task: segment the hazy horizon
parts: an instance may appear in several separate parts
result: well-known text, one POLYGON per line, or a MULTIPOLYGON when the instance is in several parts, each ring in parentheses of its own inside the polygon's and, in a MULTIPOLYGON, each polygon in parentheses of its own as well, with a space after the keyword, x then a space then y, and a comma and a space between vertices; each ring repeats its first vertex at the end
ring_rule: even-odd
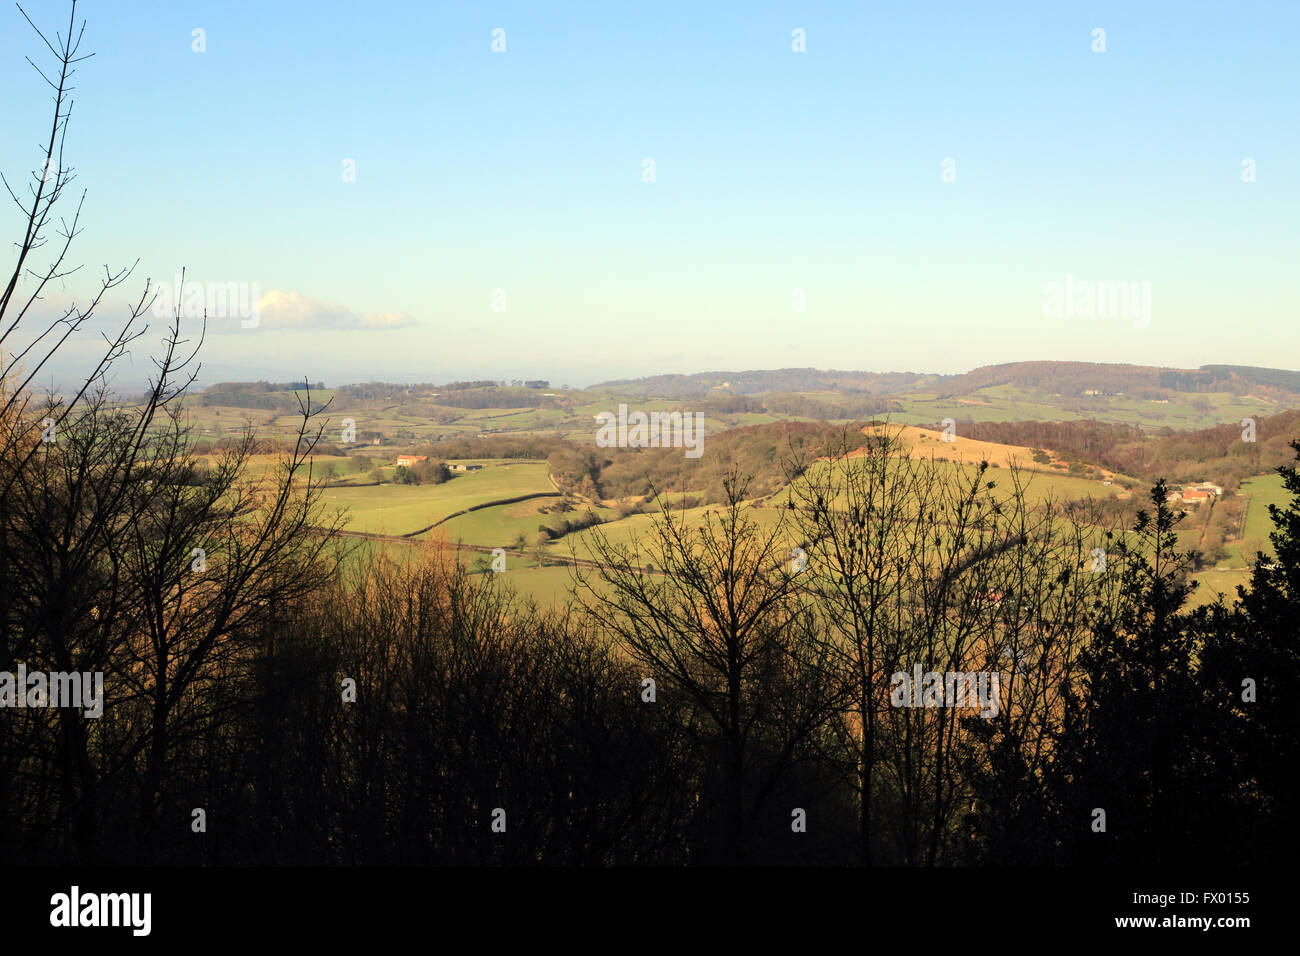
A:
MULTIPOLYGON (((587 389, 605 382, 629 381, 658 376, 748 373, 810 368, 822 372, 935 375, 952 376, 965 374, 986 367, 1011 364, 1045 362, 1074 362, 1083 360, 1027 358, 947 371, 930 369, 878 368, 852 368, 830 365, 810 366, 776 365, 750 368, 668 369, 643 375, 614 375, 598 380, 546 375, 544 370, 522 369, 503 376, 488 369, 476 374, 402 372, 370 375, 362 374, 349 378, 306 372, 289 367, 245 366, 202 363, 202 370, 193 387, 198 391, 217 383, 237 381, 264 381, 281 383, 295 381, 323 382, 327 388, 373 382, 439 385, 462 381, 504 381, 538 379, 547 380, 554 389, 566 384, 575 389, 587 389)), ((127 394, 146 383, 145 377, 134 381, 125 367, 115 368, 109 387, 118 393, 127 394)), ((76 369, 67 365, 64 374, 67 380, 44 378, 42 387, 51 387, 56 391, 67 390, 75 380, 76 369)), ((1145 366, 1185 370, 1197 370, 1205 367, 1243 364, 1223 362, 1202 362, 1192 366, 1145 366)), ((1300 372, 1279 366, 1255 365, 1250 367, 1275 371, 1300 372)), ((1141 366, 1145 363, 1115 362, 1093 364, 1141 366)), ((129 360, 123 359, 119 365, 126 366, 129 360)))

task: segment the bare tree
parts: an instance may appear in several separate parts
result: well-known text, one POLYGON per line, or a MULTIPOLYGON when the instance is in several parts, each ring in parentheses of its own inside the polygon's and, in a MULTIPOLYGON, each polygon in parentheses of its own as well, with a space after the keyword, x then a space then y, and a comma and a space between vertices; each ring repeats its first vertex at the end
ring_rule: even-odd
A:
POLYGON ((1011 467, 1005 488, 991 478, 988 462, 962 466, 915 453, 896 428, 873 427, 864 435, 846 432, 818 462, 791 458, 787 506, 806 558, 804 585, 823 607, 837 655, 837 674, 851 706, 837 716, 835 728, 846 776, 858 797, 860 854, 871 864, 886 819, 904 862, 944 862, 955 814, 961 809, 972 755, 963 725, 970 708, 898 706, 891 698, 894 674, 980 672, 998 677, 1000 705, 990 719, 1018 739, 1031 728, 1040 750, 1048 714, 1061 710, 1051 689, 1073 662, 1087 618, 1083 610, 1094 581, 1080 573, 1093 531, 1080 519, 1066 520, 1050 501, 1033 508, 1021 472, 1011 467))
POLYGON ((692 727, 721 776, 723 834, 722 859, 734 863, 748 858, 755 821, 791 766, 801 759, 836 701, 824 679, 829 652, 813 607, 802 598, 787 560, 789 549, 783 520, 764 528, 745 499, 746 481, 734 471, 724 479, 725 501, 696 528, 662 503, 647 545, 612 543, 598 526, 590 534, 591 549, 599 567, 591 576, 577 572, 577 585, 596 623, 609 631, 665 693, 680 694, 693 706, 692 727))
MULTIPOLYGON (((339 519, 324 516, 309 461, 322 429, 307 397, 296 438, 269 477, 254 482, 247 474, 253 435, 201 476, 179 401, 195 379, 202 332, 192 345, 183 333, 179 303, 169 323, 144 397, 124 403, 109 394, 106 372, 148 328, 137 322, 152 303, 148 282, 116 336, 106 336, 103 354, 76 391, 35 399, 33 379, 131 271, 107 273, 89 304, 69 308, 0 362, 0 588, 7 597, 0 614, 0 669, 21 660, 34 668, 105 675, 104 715, 91 722, 73 707, 27 713, 5 725, 0 761, 5 817, 17 816, 27 834, 47 834, 46 847, 65 844, 69 855, 88 862, 102 858, 102 814, 125 780, 140 775, 139 810, 148 830, 159 802, 172 748, 219 717, 199 692, 206 683, 233 678, 262 625, 323 582, 336 557, 331 544, 339 519)), ((32 176, 30 205, 18 201, 25 223, 15 265, 0 299, 0 351, 13 347, 47 286, 72 274, 65 260, 79 228, 80 200, 71 219, 55 223, 57 206, 73 177, 64 159, 74 64, 84 61, 73 3, 66 35, 48 36, 32 25, 56 61, 55 79, 36 68, 53 90, 53 119, 41 169, 32 176), (60 239, 49 263, 40 269, 29 264, 54 231, 60 239)))
MULTIPOLYGON (((57 319, 44 321, 43 327, 29 332, 22 327, 49 286, 76 273, 81 268, 67 263, 70 247, 79 234, 84 191, 68 215, 63 215, 65 193, 75 179, 75 171, 65 160, 65 143, 73 106, 72 93, 76 65, 94 55, 80 53, 86 23, 77 24, 76 0, 71 0, 65 33, 56 33, 54 42, 18 7, 54 60, 48 71, 27 59, 53 93, 50 125, 37 168, 30 172, 26 199, 19 196, 2 172, 0 182, 22 215, 14 263, 0 296, 0 395, 0 419, 6 427, 0 434, 0 452, 19 464, 0 485, 0 503, 22 465, 40 446, 29 437, 49 429, 29 421, 27 413, 32 397, 31 386, 56 353, 93 316, 107 294, 122 285, 132 273, 136 264, 113 271, 106 266, 97 290, 85 304, 69 304, 57 319), (54 240, 44 265, 33 265, 32 258, 54 240)), ((141 294, 127 310, 127 317, 114 335, 104 335, 105 349, 78 389, 55 409, 55 430, 82 399, 102 385, 110 368, 145 331, 138 321, 152 302, 148 281, 141 294)))

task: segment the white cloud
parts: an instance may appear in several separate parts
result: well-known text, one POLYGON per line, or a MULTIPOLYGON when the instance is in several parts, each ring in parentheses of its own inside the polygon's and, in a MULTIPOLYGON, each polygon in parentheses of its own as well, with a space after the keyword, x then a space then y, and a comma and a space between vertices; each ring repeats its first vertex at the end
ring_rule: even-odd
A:
POLYGON ((268 330, 361 330, 382 331, 407 327, 416 324, 406 313, 386 312, 371 312, 359 314, 342 305, 309 298, 295 291, 271 290, 259 300, 260 326, 268 330))

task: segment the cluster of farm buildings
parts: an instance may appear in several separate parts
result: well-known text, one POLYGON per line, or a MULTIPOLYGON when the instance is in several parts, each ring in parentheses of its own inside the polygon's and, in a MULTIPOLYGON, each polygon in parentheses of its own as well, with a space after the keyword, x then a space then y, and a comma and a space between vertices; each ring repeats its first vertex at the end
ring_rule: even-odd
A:
POLYGON ((1179 490, 1170 491, 1169 497, 1173 500, 1180 500, 1185 504, 1198 504, 1223 494, 1223 487, 1207 482, 1203 482, 1199 484, 1186 486, 1179 490))
MULTIPOLYGON (((395 461, 395 465, 400 466, 411 467, 427 460, 427 456, 421 455, 398 455, 395 461)), ((458 463, 448 463, 449 470, 455 472, 471 472, 481 470, 483 466, 480 464, 458 463)))

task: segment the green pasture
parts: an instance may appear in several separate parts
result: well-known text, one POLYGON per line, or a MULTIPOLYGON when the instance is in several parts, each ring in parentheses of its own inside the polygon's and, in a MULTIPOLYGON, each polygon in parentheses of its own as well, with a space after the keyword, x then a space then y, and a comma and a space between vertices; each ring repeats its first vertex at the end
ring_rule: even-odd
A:
POLYGON ((1237 599, 1236 587, 1250 583, 1251 572, 1246 569, 1225 569, 1215 568, 1200 572, 1192 578, 1199 584, 1185 603, 1188 609, 1212 603, 1221 595, 1229 605, 1237 599))
POLYGON ((1292 498, 1283 485, 1282 475, 1274 474, 1247 479, 1241 483, 1240 495, 1250 496, 1244 523, 1243 542, 1272 555, 1274 551, 1269 536, 1275 528, 1267 508, 1271 504, 1284 508, 1292 498))
POLYGON ((421 530, 458 511, 497 500, 525 494, 554 491, 544 462, 522 462, 458 475, 445 483, 434 485, 399 485, 388 483, 377 486, 350 488, 328 488, 322 493, 325 504, 348 509, 352 518, 348 529, 370 533, 407 534, 421 530))
MULTIPOLYGON (((486 508, 453 518, 429 532, 450 542, 459 542, 490 547, 512 547, 521 533, 528 549, 532 549, 535 545, 540 524, 556 530, 567 520, 575 520, 588 509, 581 505, 571 511, 563 513, 543 510, 554 506, 559 498, 541 498, 486 508)), ((594 506, 589 509, 607 520, 616 514, 612 509, 594 506)), ((557 542, 553 542, 546 550, 550 551, 557 542)))

